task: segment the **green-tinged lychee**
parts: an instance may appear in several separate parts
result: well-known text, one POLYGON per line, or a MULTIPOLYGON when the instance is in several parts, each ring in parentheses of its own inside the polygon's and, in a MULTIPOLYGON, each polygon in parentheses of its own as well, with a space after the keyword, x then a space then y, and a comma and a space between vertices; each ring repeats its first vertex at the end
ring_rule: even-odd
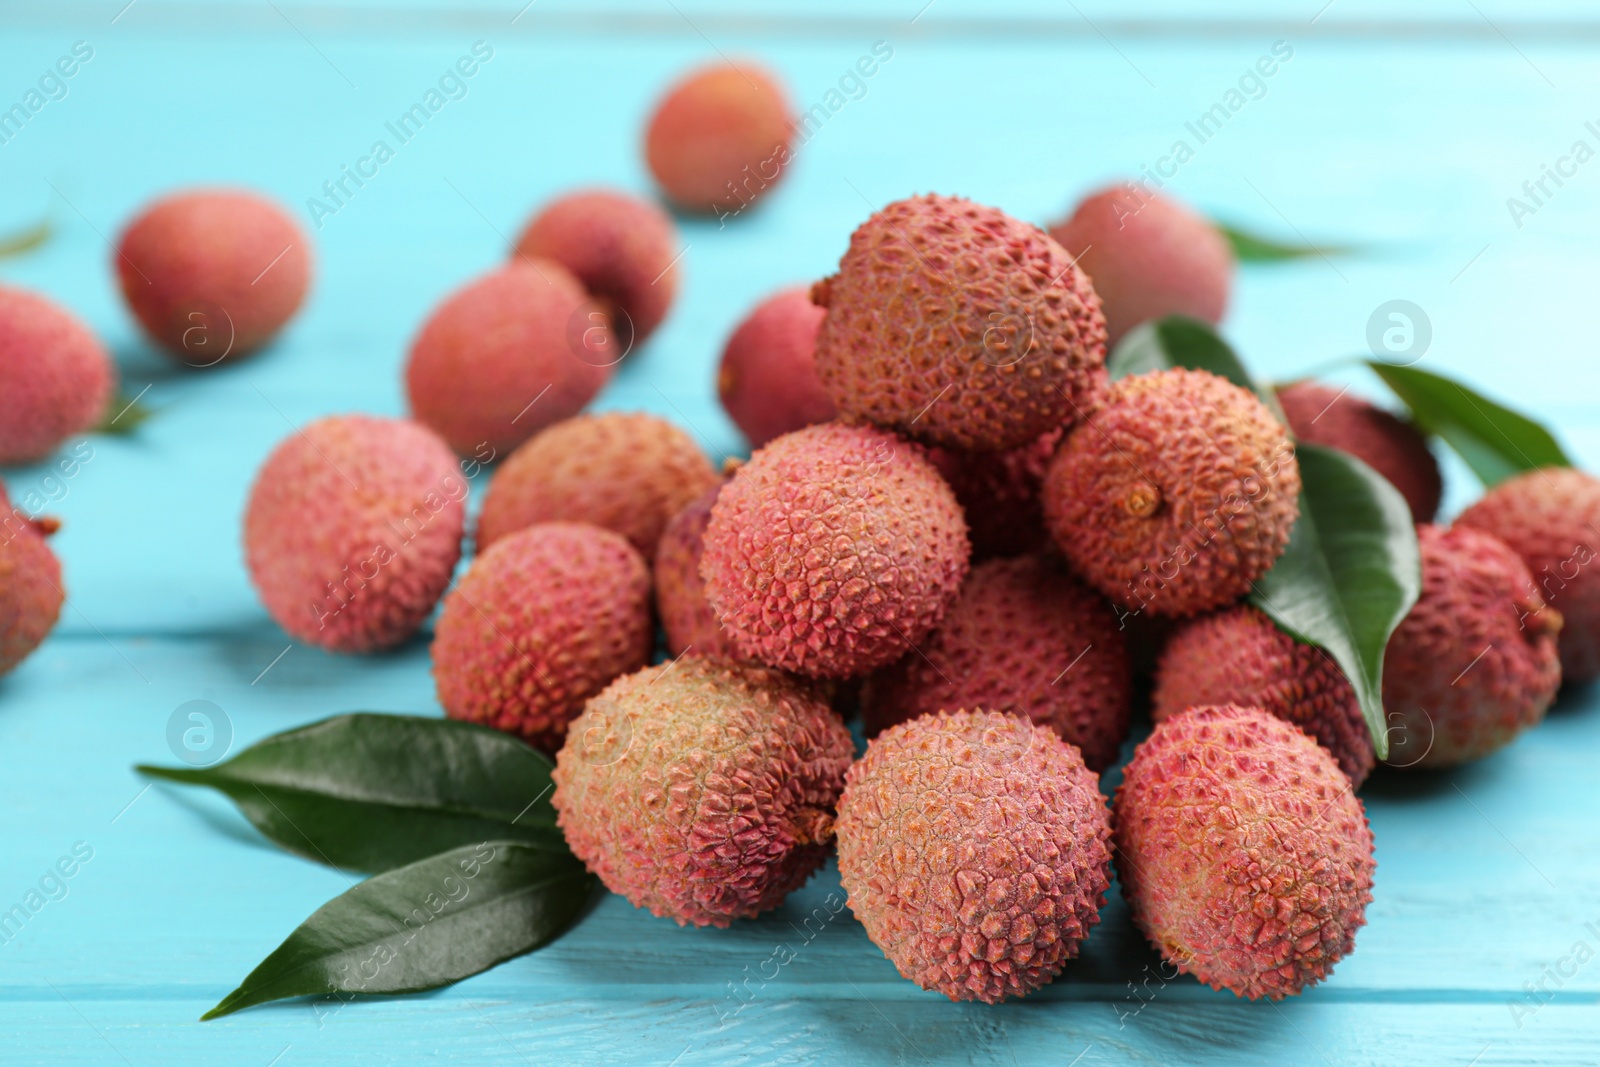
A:
POLYGON ((654 574, 657 610, 665 635, 668 652, 674 657, 686 652, 732 660, 740 658, 729 635, 724 631, 705 596, 705 584, 700 572, 704 533, 721 485, 713 487, 678 512, 667 524, 659 540, 654 561, 654 574))
POLYGON ((827 310, 815 343, 819 377, 841 413, 852 421, 870 422, 936 444, 972 450, 1019 448, 1052 429, 1081 419, 1105 384, 1105 325, 1094 289, 1063 248, 1041 231, 994 209, 957 198, 929 194, 891 203, 855 230, 837 274, 816 284, 812 298, 827 310))
MULTIPOLYGON (((653 203, 613 190, 589 189, 565 195, 545 205, 523 230, 516 247, 516 256, 556 262, 568 269, 600 305, 594 309, 605 313, 620 353, 624 355, 646 340, 666 316, 678 289, 679 239, 671 218, 653 203)), ((590 320, 584 328, 598 324, 600 320, 590 320)))
POLYGON ((443 592, 460 555, 468 488, 447 445, 426 428, 413 422, 353 415, 322 418, 287 437, 265 461, 250 492, 244 534, 247 562, 253 582, 274 619, 294 638, 338 652, 369 652, 401 644, 421 627, 443 592))
POLYGON ((466 575, 444 600, 432 647, 433 671, 440 702, 448 716, 505 730, 548 752, 560 747, 568 725, 588 699, 618 677, 647 665, 654 642, 649 566, 622 536, 587 524, 558 522, 533 525, 501 539, 475 560, 466 575))
POLYGON ((123 296, 147 333, 176 359, 191 367, 208 367, 251 354, 270 341, 298 310, 310 285, 312 256, 309 238, 299 224, 277 203, 249 190, 199 189, 169 194, 144 209, 123 233, 114 261, 123 296))
POLYGON ((1326 748, 1358 789, 1375 764, 1374 745, 1354 689, 1338 665, 1323 650, 1295 640, 1255 607, 1241 605, 1182 623, 1166 641, 1160 657, 1152 703, 1152 716, 1158 723, 1198 706, 1229 704, 1259 708, 1297 726, 1326 748))
POLYGON ((412 344, 406 367, 406 384, 413 416, 440 434, 458 453, 485 462, 505 456, 540 429, 577 414, 605 384, 622 355, 605 315, 591 321, 589 296, 573 275, 554 261, 520 257, 459 289, 433 310, 412 344))
POLYGON ((1051 228, 1050 233, 1085 270, 1101 300, 1109 335, 1112 347, 1139 323, 1177 314, 1218 324, 1226 312, 1235 260, 1226 239, 1210 222, 1169 197, 1124 183, 1100 190, 1080 203, 1072 216, 1051 228))
POLYGON ((1277 390, 1277 396, 1297 440, 1344 451, 1367 464, 1392 484, 1406 500, 1416 523, 1433 521, 1444 489, 1439 465, 1422 433, 1411 423, 1354 395, 1309 381, 1302 381, 1277 390))
POLYGON ((655 914, 684 924, 721 926, 775 907, 825 861, 832 837, 834 809, 854 750, 850 735, 819 694, 807 684, 770 669, 691 656, 619 678, 589 702, 570 728, 557 760, 553 801, 569 847, 611 890, 655 914))
POLYGON ((780 437, 758 451, 720 491, 705 532, 701 571, 712 608, 741 653, 770 665, 816 677, 849 678, 889 664, 916 646, 939 624, 966 576, 970 551, 960 505, 919 446, 883 430, 826 423, 780 437))
POLYGON ((791 161, 790 146, 794 123, 783 87, 772 73, 750 62, 718 64, 695 69, 673 85, 655 108, 645 136, 646 162, 665 196, 683 211, 715 213, 721 219, 738 213, 768 193, 784 175, 791 161))
POLYGON ((973 452, 944 448, 930 449, 930 458, 950 484, 962 506, 969 525, 975 559, 1018 555, 1044 549, 1052 543, 1044 522, 1041 494, 1043 478, 1050 462, 1066 433, 1060 426, 1017 448, 995 452, 973 452))
POLYGON ((1390 764, 1403 767, 1448 767, 1481 758, 1510 743, 1520 732, 1540 722, 1559 688, 1562 675, 1556 641, 1564 617, 1544 603, 1526 565, 1502 540, 1464 525, 1447 529, 1427 524, 1417 527, 1422 567, 1422 591, 1417 603, 1393 634, 1385 652, 1383 680, 1384 705, 1389 718, 1390 764))
POLYGON ((717 473, 691 437, 672 423, 651 414, 609 412, 570 419, 544 429, 512 454, 493 477, 479 520, 477 538, 479 549, 516 530, 540 522, 565 521, 590 523, 623 534, 646 558, 653 559, 660 534, 672 516, 719 481, 717 473))
POLYGON ((1251 999, 1281 999, 1327 978, 1336 962, 1350 952, 1371 896, 1374 868, 1372 833, 1350 782, 1329 753, 1294 726, 1257 708, 1223 706, 1192 709, 1159 723, 1128 764, 1114 804, 1117 871, 1136 924, 1168 963, 1206 984, 1251 999))
POLYGON ((719 367, 718 392, 724 409, 754 447, 759 447, 777 436, 835 418, 835 407, 818 378, 814 356, 816 335, 825 311, 812 303, 805 288, 785 289, 763 301, 738 325, 725 346, 719 367))
POLYGON ((956 1000, 996 1001, 1029 993, 1053 981, 1098 920, 1110 879, 1109 819, 1095 774, 1085 766, 1077 750, 1044 727, 999 712, 958 710, 909 720, 882 733, 848 773, 836 825, 839 871, 851 911, 904 977, 956 1000))
POLYGON ((94 428, 105 414, 115 388, 116 374, 108 353, 89 328, 68 311, 36 293, 0 285, 0 465, 20 465, 42 460, 71 436, 94 428))
POLYGON ((898 662, 868 677, 861 700, 865 729, 870 736, 899 722, 944 710, 978 707, 1021 715, 1050 728, 1081 751, 1086 764, 1097 772, 1112 763, 1128 730, 1131 675, 1126 644, 1110 605, 1048 557, 1034 555, 988 561, 974 568, 938 630, 898 662))
POLYGON ((1287 432, 1257 397, 1218 376, 1202 371, 1173 369, 1132 376, 1113 384, 1100 411, 1072 432, 1051 463, 1043 485, 1046 523, 1071 564, 1090 584, 1131 611, 1184 617, 1240 599, 1282 554, 1298 513, 1299 469, 1287 432))
POLYGON ((9 672, 38 647, 57 623, 64 598, 60 563, 44 539, 59 527, 55 520, 31 518, 10 503, 4 485, 0 483, 0 677, 9 672))
POLYGON ((1522 559, 1530 572, 1537 595, 1563 616, 1558 642, 1563 680, 1579 684, 1600 676, 1600 510, 1600 478, 1569 468, 1549 468, 1527 472, 1497 485, 1459 516, 1456 525, 1481 530, 1499 538, 1522 559))

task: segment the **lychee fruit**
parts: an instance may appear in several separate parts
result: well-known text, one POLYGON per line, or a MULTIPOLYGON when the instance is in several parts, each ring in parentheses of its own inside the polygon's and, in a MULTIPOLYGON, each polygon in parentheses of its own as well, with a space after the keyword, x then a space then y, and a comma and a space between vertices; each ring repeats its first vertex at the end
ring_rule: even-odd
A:
POLYGON ((825 862, 832 837, 834 808, 854 751, 849 733, 818 693, 807 684, 770 669, 691 655, 619 678, 589 702, 570 728, 556 762, 553 802, 569 847, 610 890, 680 925, 719 926, 775 907, 825 862))
POLYGON ((864 724, 868 737, 904 720, 944 710, 978 707, 1021 715, 1050 728, 1081 751, 1084 762, 1097 773, 1113 762, 1128 731, 1131 671, 1125 640, 1110 606, 1052 559, 1037 555, 988 561, 974 568, 937 632, 898 662, 868 677, 861 698, 864 724))
POLYGON ((1173 369, 1132 376, 1112 384, 1102 409, 1088 423, 1075 429, 1053 459, 1043 485, 1047 526, 1075 569, 1093 586, 1132 611, 1180 617, 1219 607, 1243 597, 1283 552, 1298 514, 1299 469, 1287 432, 1257 397, 1220 377, 1203 371, 1173 369))
POLYGON ((738 213, 768 193, 781 179, 791 161, 790 143, 795 122, 783 88, 773 74, 749 62, 719 64, 695 69, 671 87, 656 107, 645 134, 646 162, 665 196, 684 211, 718 214, 719 218, 738 213))
POLYGON ((1480 530, 1499 538, 1521 558, 1529 570, 1538 596, 1561 614, 1563 621, 1558 640, 1563 681, 1580 684, 1600 676, 1600 570, 1593 566, 1600 551, 1600 478, 1570 468, 1546 468, 1522 474, 1496 485, 1457 518, 1455 525, 1480 530))
POLYGON ((53 519, 32 519, 11 504, 4 487, 0 484, 0 677, 8 673, 39 646, 57 622, 64 599, 60 563, 44 539, 59 526, 53 519))
POLYGON ((1066 433, 1060 426, 1017 448, 996 452, 970 452, 956 449, 932 448, 929 457, 950 484, 964 510, 971 533, 974 559, 1011 556, 1042 550, 1052 543, 1045 527, 1041 494, 1043 479, 1048 466, 1066 433))
POLYGON ((674 657, 687 652, 733 660, 740 657, 730 637, 723 629, 705 596, 704 581, 700 573, 704 533, 720 487, 716 485, 687 505, 669 520, 658 542, 654 562, 654 574, 657 611, 665 634, 668 653, 674 657))
POLYGON ((518 258, 461 288, 436 307, 411 345, 406 370, 407 389, 413 416, 442 436, 457 453, 486 461, 503 457, 543 428, 578 413, 606 383, 621 355, 605 315, 591 321, 587 293, 572 274, 554 261, 518 258))
POLYGON ((412 422, 355 415, 324 418, 308 425, 282 441, 262 466, 251 491, 245 519, 245 548, 250 575, 270 614, 293 638, 337 652, 371 652, 401 644, 421 627, 443 592, 460 555, 467 487, 447 446, 428 429, 412 422))
POLYGON ((116 373, 107 351, 89 328, 68 311, 38 294, 0 285, 0 465, 23 465, 43 459, 73 435, 93 429, 104 417, 115 388, 116 373))
POLYGON ((1563 616, 1544 603, 1525 564, 1502 540, 1464 525, 1447 529, 1427 524, 1417 527, 1422 567, 1422 592, 1416 604, 1391 636, 1384 659, 1383 696, 1389 722, 1390 764, 1401 767, 1449 767, 1480 758, 1510 743, 1521 731, 1540 722, 1559 689, 1561 674, 1557 641, 1563 616))
POLYGON ((839 870, 850 908, 872 939, 908 980, 953 999, 991 1003, 1032 992, 1053 980, 1097 923, 1110 878, 1109 818, 1097 779, 1074 748, 1045 728, 1009 714, 961 710, 909 720, 881 734, 848 773, 836 824, 839 870))
POLYGON ((230 189, 196 189, 169 194, 144 209, 123 233, 114 261, 125 301, 151 338, 182 362, 193 367, 208 367, 253 353, 272 339, 299 309, 310 285, 312 255, 310 240, 298 223, 278 204, 254 192, 230 189))
POLYGON ((1128 764, 1113 806, 1118 873, 1136 925, 1167 962, 1211 987, 1251 999, 1282 999, 1322 980, 1354 946, 1355 933, 1364 923, 1375 870, 1372 833, 1350 782, 1329 753, 1294 726, 1257 708, 1223 706, 1196 708, 1159 723, 1128 764))
POLYGON ((966 576, 970 552, 965 523, 954 495, 918 446, 883 430, 829 423, 786 434, 756 452, 720 491, 705 532, 701 570, 710 604, 742 655, 813 677, 849 678, 889 664, 916 646, 939 624, 966 576))
POLYGON ((1151 710, 1155 722, 1167 721, 1193 707, 1229 704, 1256 707, 1301 729, 1328 750, 1358 789, 1375 764, 1374 744, 1354 689, 1341 669, 1322 649, 1300 642, 1277 627, 1265 614, 1252 606, 1240 605, 1181 623, 1166 641, 1159 660, 1151 710))
POLYGON ((870 422, 936 444, 972 450, 1013 449, 1084 416, 1105 384, 1105 327, 1097 295, 1065 250, 1043 232, 993 209, 958 198, 930 195, 893 202, 856 229, 837 273, 813 287, 813 301, 827 309, 815 343, 819 378, 840 411, 851 420, 870 422))
POLYGON ((1277 390, 1277 396, 1297 440, 1340 450, 1364 462, 1387 480, 1405 497, 1416 523, 1431 522, 1439 508, 1443 487, 1440 467, 1423 434, 1413 424, 1358 397, 1311 381, 1300 381, 1277 390))
POLYGON ((558 262, 578 279, 608 318, 619 354, 625 355, 650 336, 669 311, 678 288, 679 240, 672 219, 655 204, 611 189, 589 189, 563 196, 546 205, 525 227, 516 246, 516 256, 558 262))
POLYGON ((1176 314, 1218 324, 1226 313, 1235 259, 1226 239, 1210 222, 1168 196, 1139 190, 1126 183, 1100 190, 1081 202, 1071 217, 1051 228, 1050 234, 1087 273, 1101 302, 1112 347, 1140 323, 1176 314))
POLYGON ((718 474, 690 436, 670 422, 646 413, 609 412, 570 419, 544 429, 507 458, 492 480, 478 521, 477 542, 480 549, 515 530, 544 521, 588 522, 624 535, 647 559, 653 559, 660 534, 675 513, 719 482, 718 474))
POLYGON ((814 356, 817 331, 826 312, 811 302, 807 288, 794 288, 781 291, 760 303, 730 336, 722 354, 717 383, 721 405, 755 449, 775 438, 810 425, 830 421, 836 416, 834 405, 818 378, 814 356))
POLYGON ((481 555, 445 599, 432 646, 433 672, 440 702, 449 717, 480 723, 521 737, 535 747, 552 752, 561 745, 568 725, 588 700, 616 678, 647 665, 654 643, 650 573, 644 558, 620 535, 587 524, 559 522, 534 525, 502 538, 481 555))

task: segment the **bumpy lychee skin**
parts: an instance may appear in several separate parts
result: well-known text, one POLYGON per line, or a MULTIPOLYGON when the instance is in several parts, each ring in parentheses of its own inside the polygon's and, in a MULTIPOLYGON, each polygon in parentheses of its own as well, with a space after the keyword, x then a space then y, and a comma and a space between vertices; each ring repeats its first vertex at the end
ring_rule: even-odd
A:
POLYGON ((771 669, 691 656, 619 678, 591 701, 571 726, 556 762, 553 802, 570 849, 613 891, 655 914, 684 924, 721 926, 775 907, 825 861, 832 835, 834 810, 854 748, 848 731, 811 686, 771 669))
POLYGON ((835 407, 817 376, 814 354, 816 335, 825 311, 812 303, 805 287, 781 291, 760 303, 736 328, 724 348, 718 375, 718 393, 724 409, 754 447, 760 447, 777 436, 835 418, 835 407))
POLYGON ((519 736, 536 747, 552 752, 562 744, 568 723, 582 710, 584 703, 616 678, 647 665, 654 642, 650 572, 643 557, 620 535, 581 523, 548 523, 532 526, 501 539, 475 560, 467 574, 445 599, 432 646, 433 671, 439 699, 449 717, 484 724, 519 736))
POLYGON ((794 122, 783 88, 773 74, 751 63, 721 64, 694 70, 668 90, 650 119, 644 144, 648 166, 667 198, 685 211, 715 213, 720 217, 737 213, 767 194, 783 176, 791 162, 790 145, 794 122))
POLYGON ((1457 525, 1480 530, 1499 538, 1521 558, 1530 571, 1537 594, 1562 615, 1563 622, 1558 641, 1563 681, 1581 683, 1600 677, 1600 509, 1600 479, 1581 471, 1552 467, 1523 474, 1495 486, 1457 518, 1457 525))
POLYGON ((1562 614, 1544 604, 1526 566, 1504 542, 1473 528, 1424 525, 1417 528, 1422 564, 1422 591, 1417 603, 1391 637, 1385 653, 1383 681, 1384 705, 1390 721, 1390 764, 1401 767, 1448 767, 1484 757, 1511 742, 1522 731, 1541 722, 1562 681, 1556 638, 1562 627, 1562 614))
POLYGON ((1032 992, 1053 980, 1097 922, 1110 877, 1109 818, 1096 778, 1074 749, 1045 728, 1003 713, 961 710, 913 719, 881 734, 847 776, 836 827, 840 876, 851 908, 870 936, 907 979, 956 1000, 998 1001, 1032 992))
POLYGON ((49 455, 70 436, 94 428, 104 416, 115 387, 116 376, 109 354, 88 327, 69 312, 38 294, 0 285, 0 465, 20 465, 35 462, 49 455))
POLYGON ((889 664, 921 642, 939 624, 966 576, 970 552, 965 523, 954 495, 918 446, 880 429, 824 424, 780 437, 756 453, 720 491, 705 533, 701 570, 709 602, 740 652, 763 663, 815 677, 851 678, 889 664))
POLYGON ((866 680, 861 699, 865 730, 871 736, 899 722, 943 710, 978 707, 1021 715, 1050 728, 1079 749, 1088 767, 1098 772, 1114 761, 1129 725, 1131 669, 1124 637, 1109 605, 1050 558, 1035 555, 989 561, 974 568, 939 629, 913 652, 866 680))
POLYGON ((1416 523, 1431 522, 1437 512, 1444 488, 1439 465, 1422 433, 1410 422, 1350 394, 1309 381, 1302 381, 1277 390, 1277 396, 1297 440, 1341 450, 1366 463, 1392 484, 1406 500, 1416 523))
POLYGON ((1210 222, 1165 195, 1143 193, 1125 184, 1104 189, 1083 200, 1070 218, 1051 228, 1050 235, 1078 260, 1100 297, 1112 347, 1140 323, 1176 313, 1218 324, 1226 313, 1235 260, 1225 238, 1210 222))
POLYGON ((249 355, 270 341, 298 310, 311 284, 311 241, 297 222, 279 204, 248 190, 200 189, 174 193, 148 206, 123 232, 114 262, 125 300, 150 337, 184 365, 205 368, 249 355))
POLYGON ((1128 765, 1114 804, 1117 870, 1134 919, 1154 948, 1171 964, 1208 985, 1251 999, 1281 999, 1323 980, 1352 948, 1371 896, 1374 869, 1373 840, 1360 800, 1329 753, 1297 728, 1257 708, 1223 706, 1194 709, 1159 723, 1128 765))
POLYGON ((435 308, 412 343, 405 372, 412 415, 441 435, 457 453, 485 461, 502 458, 539 430, 579 412, 605 384, 621 354, 604 313, 597 322, 588 316, 594 309, 579 281, 554 261, 519 258, 461 288, 435 308))
POLYGON ((64 597, 60 563, 44 539, 59 525, 52 519, 32 519, 11 504, 4 487, 0 484, 0 676, 7 674, 39 646, 57 622, 64 597))
POLYGON ((930 195, 892 202, 855 230, 837 273, 813 287, 813 300, 828 310, 816 339, 816 362, 821 381, 841 413, 937 444, 972 450, 996 450, 1020 447, 1055 427, 1069 425, 1089 410, 1105 382, 1105 325, 1094 289, 1063 248, 1041 231, 993 209, 958 198, 930 195))
POLYGON ((294 638, 337 652, 366 653, 398 645, 420 629, 444 590, 460 555, 467 487, 448 448, 434 433, 412 422, 352 415, 324 418, 290 435, 273 451, 256 477, 245 516, 245 550, 251 578, 273 618, 294 638))
POLYGON ((1181 623, 1166 641, 1158 665, 1151 710, 1154 721, 1165 721, 1194 707, 1227 704, 1256 707, 1297 726, 1325 747, 1358 789, 1375 764, 1374 746, 1355 692, 1339 666, 1323 650, 1296 641, 1253 606, 1241 605, 1181 623))
POLYGON ((653 559, 661 532, 674 514, 719 482, 719 476, 690 436, 670 422, 646 413, 609 413, 573 418, 543 430, 509 457, 492 480, 479 520, 477 539, 481 548, 514 531, 538 522, 561 521, 587 522, 623 534, 648 559, 653 559))
POLYGON ((674 657, 687 652, 733 660, 740 657, 730 637, 723 629, 705 596, 704 581, 700 574, 704 532, 720 487, 715 486, 678 512, 667 524, 657 545, 654 566, 657 611, 665 634, 668 653, 674 657))
POLYGON ((1042 550, 1052 543, 1045 527, 1041 491, 1045 473, 1066 432, 1060 426, 1017 448, 998 452, 973 452, 935 447, 929 456, 950 484, 964 510, 970 529, 975 559, 1011 556, 1042 550))
POLYGON ((1075 428, 1052 462, 1043 485, 1046 521, 1056 541, 1077 571, 1093 586, 1131 611, 1183 617, 1240 599, 1282 553, 1298 514, 1299 470, 1288 435, 1260 400, 1245 390, 1207 372, 1175 369, 1133 376, 1112 385, 1103 408, 1088 424, 1075 428))
POLYGON ((517 241, 516 256, 555 261, 568 269, 608 313, 617 348, 624 355, 647 340, 668 313, 678 288, 679 238, 671 218, 655 204, 613 190, 591 189, 572 193, 547 204, 528 224, 517 241))

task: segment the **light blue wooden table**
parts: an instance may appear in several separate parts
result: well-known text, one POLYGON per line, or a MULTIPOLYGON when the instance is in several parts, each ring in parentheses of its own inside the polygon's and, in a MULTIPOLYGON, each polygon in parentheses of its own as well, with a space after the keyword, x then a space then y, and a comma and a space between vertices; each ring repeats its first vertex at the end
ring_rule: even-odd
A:
MULTIPOLYGON (((1227 329, 1261 374, 1283 376, 1362 349, 1372 309, 1400 297, 1425 309, 1435 336, 1423 364, 1459 375, 1556 426, 1576 457, 1600 464, 1600 362, 1594 358, 1600 236, 1600 161, 1590 162, 1517 227, 1505 202, 1600 121, 1600 23, 1590 2, 1467 0, 1410 5, 1353 0, 1192 5, 1178 2, 903 0, 561 2, 484 0, 478 5, 113 0, 0 4, 0 105, 8 106, 77 40, 94 56, 0 151, 0 233, 52 218, 59 235, 34 255, 0 262, 0 280, 42 289, 83 314, 116 350, 127 388, 161 411, 136 437, 88 439, 93 456, 66 480, 44 467, 4 471, 14 496, 49 496, 71 595, 60 629, 0 688, 0 910, 24 898, 63 854, 93 855, 0 950, 0 1063, 133 1065, 818 1063, 1595 1064, 1600 1047, 1600 697, 1568 692, 1543 727, 1500 755, 1451 775, 1377 776, 1364 791, 1378 844, 1378 887, 1356 950, 1325 985, 1285 1004, 1243 1003, 1183 979, 1164 983, 1115 896, 1079 962, 1039 995, 1006 1006, 956 1005, 904 982, 846 914, 806 942, 796 927, 838 884, 831 867, 776 914, 723 931, 680 929, 611 898, 557 945, 435 995, 348 1005, 290 1002, 203 1024, 194 1021, 348 878, 270 848, 222 801, 136 779, 134 761, 172 762, 165 731, 175 707, 202 698, 226 710, 235 745, 349 708, 436 712, 424 638, 382 658, 336 658, 289 641, 258 606, 241 565, 239 517, 253 470, 290 427, 331 411, 403 412, 400 365, 408 340, 439 296, 500 260, 520 223, 541 200, 581 182, 648 189, 637 140, 655 91, 684 66, 726 53, 765 57, 810 107, 879 39, 894 57, 805 144, 781 192, 733 226, 685 222, 684 298, 648 349, 624 366, 598 406, 654 410, 687 422, 713 457, 743 448, 713 399, 712 368, 728 329, 766 291, 830 271, 855 224, 880 203, 921 190, 961 193, 1039 222, 1054 219, 1087 187, 1153 165, 1182 137, 1196 150, 1171 187, 1208 211, 1273 233, 1369 245, 1369 254, 1244 271, 1227 329), (267 190, 298 210, 479 39, 494 47, 493 61, 316 234, 318 278, 308 308, 271 352, 220 373, 186 374, 149 352, 114 295, 107 240, 150 195, 190 182, 239 182, 267 190), (1294 56, 1204 145, 1185 129, 1280 39, 1294 56), (748 980, 782 943, 796 955, 774 978, 748 980)), ((1448 511, 1474 495, 1471 477, 1452 463, 1448 511)))

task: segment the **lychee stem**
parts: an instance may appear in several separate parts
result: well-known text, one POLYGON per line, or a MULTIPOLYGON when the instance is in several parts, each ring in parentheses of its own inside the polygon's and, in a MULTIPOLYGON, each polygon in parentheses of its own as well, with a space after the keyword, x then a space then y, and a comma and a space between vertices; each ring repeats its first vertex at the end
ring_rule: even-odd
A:
POLYGON ((828 843, 833 838, 834 822, 833 814, 826 809, 807 807, 795 812, 791 821, 791 830, 797 843, 803 845, 828 843))
POLYGON ((818 307, 826 308, 830 305, 833 276, 828 276, 814 283, 810 291, 811 302, 818 307))
POLYGON ((1122 501, 1122 506, 1127 513, 1134 517, 1147 518, 1154 514, 1161 505, 1162 495, 1159 488, 1148 483, 1142 482, 1132 487, 1122 501))

